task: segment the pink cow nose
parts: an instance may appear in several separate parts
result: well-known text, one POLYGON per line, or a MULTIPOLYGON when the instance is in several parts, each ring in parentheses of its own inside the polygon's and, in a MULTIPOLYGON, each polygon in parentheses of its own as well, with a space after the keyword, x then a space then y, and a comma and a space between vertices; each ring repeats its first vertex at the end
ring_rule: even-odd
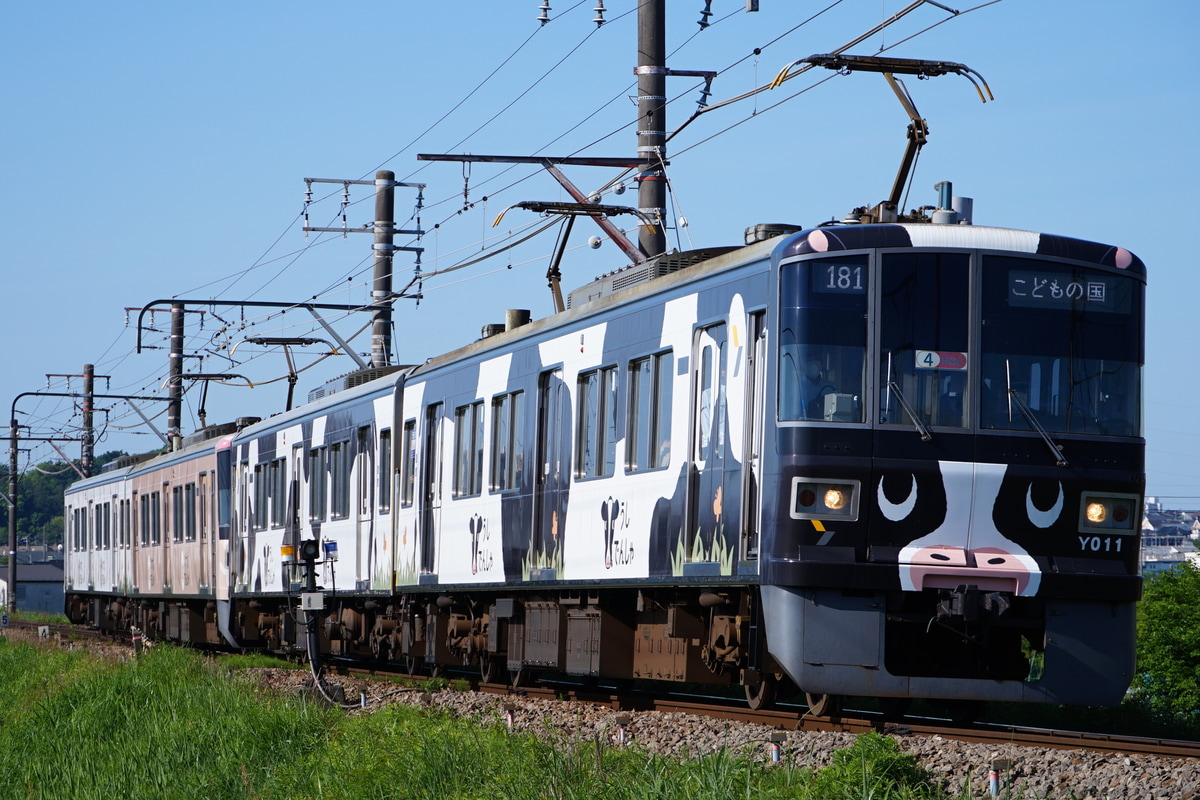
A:
POLYGON ((913 589, 954 589, 962 585, 973 585, 984 591, 1003 591, 1021 595, 1030 584, 1031 571, 1016 555, 994 547, 984 547, 970 550, 963 548, 939 545, 930 545, 909 553, 902 566, 907 573, 913 589))

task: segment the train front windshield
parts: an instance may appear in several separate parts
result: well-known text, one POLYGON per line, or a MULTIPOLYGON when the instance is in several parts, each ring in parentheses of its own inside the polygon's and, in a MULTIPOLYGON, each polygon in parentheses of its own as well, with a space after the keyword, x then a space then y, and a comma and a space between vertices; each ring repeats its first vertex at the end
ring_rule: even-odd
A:
POLYGON ((871 276, 872 260, 865 254, 815 258, 781 266, 778 410, 780 421, 868 422, 866 396, 878 397, 874 424, 967 429, 1034 431, 1039 426, 1051 434, 1142 436, 1141 408, 1143 283, 1134 275, 1034 258, 933 251, 886 252, 875 264, 879 274, 871 276), (874 312, 877 350, 869 344, 868 317, 874 312), (874 364, 876 387, 867 393, 868 364, 874 364))
POLYGON ((981 427, 1006 430, 1032 430, 1032 417, 1049 432, 1133 436, 1142 436, 1141 381, 1144 352, 1141 336, 1143 286, 1134 276, 1025 258, 990 256, 984 259, 982 310, 982 376, 981 427))

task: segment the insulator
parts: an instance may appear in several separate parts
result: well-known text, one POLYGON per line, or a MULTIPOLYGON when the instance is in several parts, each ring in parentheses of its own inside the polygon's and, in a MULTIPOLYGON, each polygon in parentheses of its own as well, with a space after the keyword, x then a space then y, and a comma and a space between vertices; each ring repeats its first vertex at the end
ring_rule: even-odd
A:
POLYGON ((549 0, 543 0, 542 4, 539 7, 540 13, 537 19, 543 26, 550 21, 548 14, 551 9, 549 2, 549 0))
POLYGON ((594 9, 596 16, 593 20, 599 29, 605 22, 604 16, 605 10, 603 0, 597 0, 597 5, 594 9))
POLYGON ((701 29, 707 28, 710 24, 708 18, 712 16, 711 7, 711 0, 706 0, 704 8, 701 13, 701 18, 698 23, 701 29))

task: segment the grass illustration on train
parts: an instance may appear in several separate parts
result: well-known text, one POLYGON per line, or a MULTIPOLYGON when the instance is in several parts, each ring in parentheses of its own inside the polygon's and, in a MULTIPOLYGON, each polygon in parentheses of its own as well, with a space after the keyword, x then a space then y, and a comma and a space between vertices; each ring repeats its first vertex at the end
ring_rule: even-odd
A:
MULTIPOLYGON (((742 687, 753 708, 798 690, 816 713, 834 713, 846 697, 1116 705, 1133 673, 1140 509, 1144 488, 1142 389, 1145 265, 1123 248, 1050 234, 975 225, 970 202, 939 183, 937 205, 903 213, 899 200, 926 129, 897 75, 963 75, 985 90, 979 75, 958 63, 836 54, 795 61, 780 77, 811 67, 882 72, 911 114, 908 149, 890 198, 818 228, 754 225, 740 246, 668 252, 661 227, 662 166, 642 166, 637 210, 604 205, 580 193, 575 203, 524 204, 534 210, 599 220, 610 236, 625 238, 609 217, 637 213, 641 239, 621 244, 631 263, 571 292, 557 312, 536 321, 518 313, 477 341, 414 366, 378 365, 329 384, 321 398, 273 417, 202 429, 169 452, 125 460, 67 490, 66 610, 72 621, 172 640, 399 662, 414 670, 471 669, 490 681, 528 681, 542 674, 742 687)), ((639 67, 639 157, 664 151, 650 124, 666 70, 639 67)))

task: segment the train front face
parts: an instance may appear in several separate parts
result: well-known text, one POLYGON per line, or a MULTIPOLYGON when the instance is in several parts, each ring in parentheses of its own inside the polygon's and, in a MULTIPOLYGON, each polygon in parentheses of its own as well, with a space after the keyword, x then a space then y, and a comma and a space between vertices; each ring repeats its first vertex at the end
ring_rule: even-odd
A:
POLYGON ((884 225, 826 229, 798 233, 778 249, 773 265, 777 297, 769 388, 775 404, 774 446, 764 452, 762 571, 763 610, 770 654, 805 691, 820 694, 1097 704, 1120 703, 1134 668, 1134 604, 1140 596, 1139 538, 1144 476, 1141 400, 1145 266, 1123 249, 1021 231, 942 225, 884 225))

